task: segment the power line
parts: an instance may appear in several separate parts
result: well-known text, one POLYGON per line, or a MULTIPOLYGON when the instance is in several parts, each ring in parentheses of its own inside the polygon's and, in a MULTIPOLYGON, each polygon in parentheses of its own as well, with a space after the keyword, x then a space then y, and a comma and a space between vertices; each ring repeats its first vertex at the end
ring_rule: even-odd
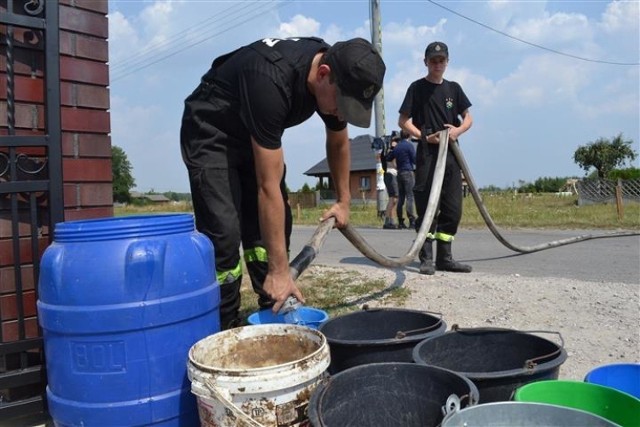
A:
MULTIPOLYGON (((132 74, 156 64, 185 51, 206 41, 220 35, 249 21, 256 18, 273 9, 279 8, 291 2, 279 2, 273 1, 269 7, 261 9, 259 8, 253 10, 254 13, 245 19, 238 21, 236 17, 231 20, 224 20, 225 27, 196 39, 191 41, 183 39, 174 43, 171 46, 172 51, 162 55, 167 50, 166 48, 150 49, 158 51, 157 53, 154 52, 152 57, 133 62, 139 65, 117 74, 111 78, 111 82, 114 82, 132 74)), ((264 5, 269 3, 263 1, 257 3, 264 5)), ((177 34, 181 34, 189 30, 185 30, 177 34)), ((233 12, 239 12, 238 8, 233 12)))
POLYGON ((584 61, 611 65, 630 66, 635 66, 640 65, 640 62, 629 63, 623 62, 616 62, 601 60, 586 58, 552 49, 538 44, 527 41, 511 35, 505 32, 501 31, 483 23, 468 17, 432 0, 426 0, 430 3, 464 19, 474 23, 492 31, 512 39, 531 46, 554 53, 560 55, 584 61))
POLYGON ((183 30, 171 35, 166 39, 150 45, 129 57, 117 62, 110 66, 110 69, 116 73, 121 72, 125 69, 149 61, 163 52, 178 44, 188 44, 189 40, 185 38, 189 33, 193 34, 200 30, 204 27, 204 32, 209 31, 221 22, 226 23, 238 17, 230 18, 232 15, 240 13, 245 9, 253 6, 252 2, 244 2, 242 7, 237 7, 237 4, 211 16, 202 21, 183 30))

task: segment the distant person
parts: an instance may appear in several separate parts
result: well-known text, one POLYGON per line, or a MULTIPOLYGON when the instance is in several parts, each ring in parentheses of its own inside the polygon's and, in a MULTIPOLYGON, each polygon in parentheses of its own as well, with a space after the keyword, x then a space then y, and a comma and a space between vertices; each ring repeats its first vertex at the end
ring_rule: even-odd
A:
MULTIPOLYGON (((383 229, 399 229, 396 216, 397 212, 396 208, 398 201, 398 184, 396 164, 395 160, 388 160, 388 154, 386 154, 381 156, 381 161, 384 173, 384 182, 388 197, 388 201, 385 212, 385 218, 383 226, 383 229)), ((391 136, 390 145, 386 153, 392 152, 398 143, 399 139, 399 136, 395 134, 391 136)))
MULTIPOLYGON (((409 87, 399 111, 399 126, 412 137, 420 140, 417 152, 416 179, 414 190, 418 216, 415 227, 420 228, 426 211, 437 158, 440 131, 449 128, 449 144, 457 143, 459 136, 468 130, 472 124, 472 117, 469 111, 471 104, 460 85, 443 77, 449 61, 449 54, 447 45, 441 42, 433 42, 426 47, 424 63, 427 67, 427 76, 413 82, 409 87)), ((455 261, 452 255, 452 243, 457 232, 462 215, 462 180, 461 169, 450 149, 447 154, 445 174, 438 209, 426 240, 419 254, 421 274, 435 275, 435 269, 454 272, 472 272, 471 266, 455 261), (433 240, 437 241, 437 248, 435 268, 433 264, 433 240)))
POLYGON ((409 134, 401 130, 399 139, 400 141, 397 145, 387 156, 387 161, 395 161, 397 168, 398 201, 397 206, 398 227, 405 230, 407 227, 404 221, 403 214, 403 210, 406 200, 406 212, 409 223, 409 228, 415 229, 416 219, 414 204, 414 196, 413 191, 415 182, 414 171, 416 160, 416 152, 414 146, 409 140, 409 134))
POLYGON ((285 167, 281 141, 284 130, 304 122, 316 111, 325 124, 327 157, 338 200, 322 216, 322 220, 335 216, 337 227, 342 228, 348 224, 351 198, 349 189, 350 151, 347 123, 366 128, 370 126, 372 103, 383 82, 386 67, 377 50, 368 41, 358 38, 330 45, 320 39, 301 37, 286 39, 265 38, 217 58, 192 94, 186 97, 180 136, 182 156, 188 170, 197 229, 209 237, 215 247, 216 271, 221 293, 220 315, 222 329, 239 325, 240 289, 243 269, 240 256, 240 244, 254 291, 259 295, 259 305, 277 311, 291 294, 304 303, 303 296, 290 276, 288 254, 292 220, 284 185, 285 167))

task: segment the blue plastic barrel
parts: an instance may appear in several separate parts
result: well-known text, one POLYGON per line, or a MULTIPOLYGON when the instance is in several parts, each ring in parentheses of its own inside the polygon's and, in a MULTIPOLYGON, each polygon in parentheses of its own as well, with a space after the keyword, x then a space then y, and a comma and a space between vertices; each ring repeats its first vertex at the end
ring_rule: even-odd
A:
POLYGON ((194 343, 220 330, 219 307, 220 295, 215 273, 213 245, 205 236, 195 231, 191 214, 175 214, 110 218, 58 223, 55 228, 54 241, 43 254, 39 283, 38 318, 43 331, 48 380, 47 395, 49 412, 57 426, 199 426, 196 398, 191 394, 187 371, 188 351, 194 343))

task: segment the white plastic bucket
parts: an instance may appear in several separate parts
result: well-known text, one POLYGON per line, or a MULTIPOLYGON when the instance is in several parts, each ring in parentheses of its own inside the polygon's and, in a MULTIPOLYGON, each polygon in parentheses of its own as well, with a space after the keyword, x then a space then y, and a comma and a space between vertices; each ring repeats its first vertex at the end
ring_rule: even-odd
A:
POLYGON ((310 397, 319 382, 326 377, 331 358, 326 338, 319 332, 308 327, 285 324, 265 324, 236 328, 217 333, 199 341, 189 350, 188 375, 191 382, 191 391, 197 397, 201 427, 236 427, 240 426, 259 427, 290 427, 307 425, 307 408, 310 397))

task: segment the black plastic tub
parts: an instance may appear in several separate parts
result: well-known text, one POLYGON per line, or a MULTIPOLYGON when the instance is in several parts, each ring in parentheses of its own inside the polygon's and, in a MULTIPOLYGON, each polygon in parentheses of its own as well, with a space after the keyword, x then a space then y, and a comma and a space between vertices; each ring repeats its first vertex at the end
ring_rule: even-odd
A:
POLYGON ((413 351, 413 358, 416 363, 449 369, 465 376, 474 382, 480 393, 480 403, 484 403, 511 400, 513 393, 519 387, 530 382, 558 378, 560 366, 567 359, 567 354, 563 346, 530 333, 539 331, 520 331, 508 329, 482 328, 466 328, 452 330, 442 335, 425 339, 417 345, 413 351))
POLYGON ((426 312, 404 309, 368 309, 339 316, 325 322, 319 329, 327 338, 331 354, 331 364, 328 372, 333 374, 355 366, 372 363, 399 362, 413 363, 412 351, 417 344, 427 338, 444 334, 446 330, 446 324, 442 318, 426 312))
POLYGON ((318 386, 311 396, 308 408, 309 421, 313 427, 370 427, 391 426, 414 427, 435 427, 440 425, 446 412, 443 408, 454 395, 464 408, 478 402, 478 391, 475 385, 463 376, 445 369, 411 363, 374 363, 350 368, 330 377, 318 386))

